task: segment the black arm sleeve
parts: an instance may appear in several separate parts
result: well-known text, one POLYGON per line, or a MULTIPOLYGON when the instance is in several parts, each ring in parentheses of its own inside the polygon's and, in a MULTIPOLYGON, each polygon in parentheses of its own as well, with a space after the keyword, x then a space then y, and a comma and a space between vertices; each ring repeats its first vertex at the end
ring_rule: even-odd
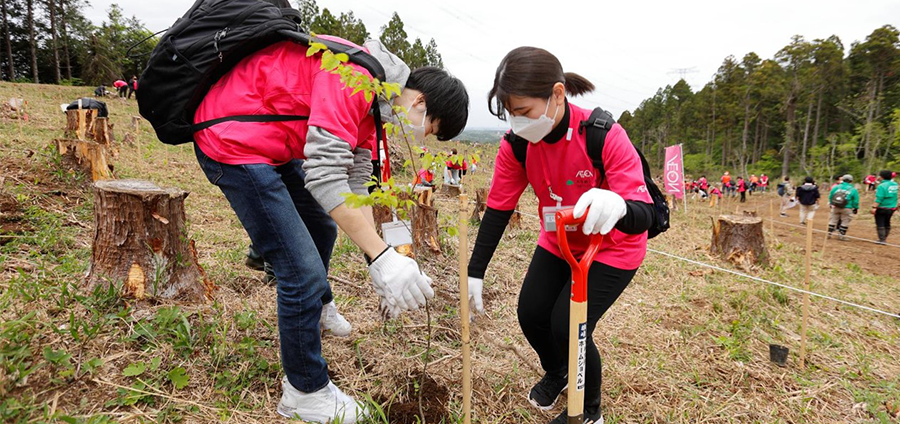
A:
POLYGON ((626 200, 626 205, 627 211, 625 216, 616 224, 615 228, 620 231, 627 234, 639 234, 648 230, 654 222, 654 208, 652 204, 640 201, 626 200))
POLYGON ((480 226, 473 250, 471 258, 468 265, 468 274, 470 277, 483 279, 487 267, 498 245, 514 211, 501 211, 488 207, 485 212, 480 226))

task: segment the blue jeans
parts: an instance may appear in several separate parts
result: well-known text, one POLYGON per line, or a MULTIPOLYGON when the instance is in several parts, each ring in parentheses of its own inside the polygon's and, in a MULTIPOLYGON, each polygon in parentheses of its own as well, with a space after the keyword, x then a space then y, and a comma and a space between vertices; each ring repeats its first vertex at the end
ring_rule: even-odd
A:
POLYGON ((195 153, 201 168, 210 182, 220 188, 246 230, 255 248, 272 266, 277 279, 277 305, 282 364, 288 380, 296 389, 307 393, 316 391, 328 385, 327 365, 321 353, 320 318, 324 299, 328 301, 333 297, 327 278, 327 269, 337 232, 336 224, 305 188, 302 160, 294 160, 279 166, 263 164, 231 165, 219 163, 207 156, 195 145, 195 153))

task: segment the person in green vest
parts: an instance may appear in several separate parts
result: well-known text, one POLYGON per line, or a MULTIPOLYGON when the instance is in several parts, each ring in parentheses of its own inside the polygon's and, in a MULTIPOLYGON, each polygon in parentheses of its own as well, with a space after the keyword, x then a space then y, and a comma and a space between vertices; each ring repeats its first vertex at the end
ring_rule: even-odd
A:
POLYGON ((898 205, 898 187, 900 187, 897 182, 892 181, 893 173, 887 170, 882 170, 879 175, 883 181, 877 186, 875 201, 872 208, 872 212, 875 216, 878 238, 878 244, 885 245, 891 228, 890 224, 892 216, 898 205))
POLYGON ((829 197, 829 202, 831 206, 831 210, 828 231, 829 239, 836 228, 840 235, 839 240, 846 240, 846 235, 849 225, 853 218, 858 213, 859 203, 859 194, 856 188, 852 186, 853 177, 848 174, 841 178, 841 184, 834 186, 831 191, 829 197))

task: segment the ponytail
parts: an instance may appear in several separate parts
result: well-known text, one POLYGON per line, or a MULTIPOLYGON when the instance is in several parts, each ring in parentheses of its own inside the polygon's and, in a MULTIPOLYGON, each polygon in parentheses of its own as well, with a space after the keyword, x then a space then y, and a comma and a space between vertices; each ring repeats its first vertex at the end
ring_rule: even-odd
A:
POLYGON ((587 79, 578 74, 570 72, 564 73, 565 81, 565 88, 567 93, 576 96, 585 94, 591 92, 595 89, 595 86, 587 79))
POLYGON ((558 59, 551 53, 543 49, 532 47, 519 47, 509 52, 502 60, 496 71, 493 86, 488 95, 488 105, 490 113, 502 120, 506 120, 506 107, 511 95, 528 97, 547 98, 551 95, 554 84, 563 82, 567 93, 575 96, 585 94, 594 90, 595 86, 587 79, 577 74, 564 72, 558 59))

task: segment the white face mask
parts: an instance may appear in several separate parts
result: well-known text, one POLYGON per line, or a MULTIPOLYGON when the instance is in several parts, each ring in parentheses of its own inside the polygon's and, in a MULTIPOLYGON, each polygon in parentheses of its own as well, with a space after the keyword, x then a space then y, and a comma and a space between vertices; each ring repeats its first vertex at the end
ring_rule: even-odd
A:
POLYGON ((426 130, 425 128, 425 124, 427 116, 427 107, 423 111, 423 116, 421 124, 417 126, 412 124, 408 125, 409 129, 412 133, 415 141, 420 142, 424 142, 425 134, 426 130))
POLYGON ((555 119, 558 113, 559 106, 558 105, 552 118, 546 115, 549 110, 549 105, 552 98, 551 94, 544 113, 539 118, 535 119, 529 118, 525 116, 515 116, 510 119, 511 128, 514 134, 527 140, 532 143, 537 143, 543 139, 552 130, 555 119))
MULTIPOLYGON (((423 104, 422 109, 423 117, 420 125, 415 125, 411 123, 410 114, 412 108, 412 104, 404 109, 406 109, 405 115, 406 117, 406 121, 410 121, 410 123, 403 122, 404 129, 407 134, 412 134, 415 140, 415 141, 422 142, 425 137, 425 124, 427 117, 427 109, 423 104)), ((400 124, 401 120, 394 116, 392 116, 391 122, 395 124, 400 124)))

